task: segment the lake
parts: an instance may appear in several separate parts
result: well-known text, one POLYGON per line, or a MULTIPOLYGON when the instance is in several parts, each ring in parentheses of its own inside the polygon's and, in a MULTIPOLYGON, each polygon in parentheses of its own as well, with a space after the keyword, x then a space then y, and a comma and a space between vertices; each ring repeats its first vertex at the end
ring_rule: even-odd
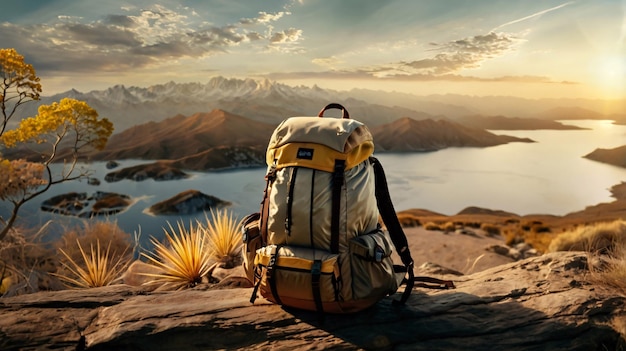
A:
MULTIPOLYGON (((626 169, 589 160, 582 157, 597 148, 614 148, 626 144, 626 126, 613 125, 611 121, 579 120, 562 122, 588 128, 588 130, 491 131, 498 134, 532 138, 537 143, 513 143, 487 148, 451 148, 434 152, 398 154, 376 154, 385 170, 396 210, 422 208, 449 215, 455 214, 469 206, 475 206, 512 212, 521 215, 536 213, 562 215, 599 203, 613 201, 608 188, 626 180, 626 169)), ((103 161, 88 165, 102 182, 99 186, 88 185, 86 181, 60 184, 23 208, 18 224, 39 225, 51 219, 60 230, 78 220, 38 210, 40 203, 51 196, 72 191, 84 191, 90 193, 97 191, 113 192, 130 195, 136 201, 127 211, 109 217, 128 233, 141 230, 143 239, 152 235, 161 236, 168 223, 174 224, 181 219, 177 216, 152 216, 144 212, 147 207, 189 189, 195 189, 231 202, 230 209, 240 218, 259 209, 264 184, 262 168, 215 172, 191 172, 192 177, 184 180, 158 182, 151 180, 139 182, 127 180, 111 183, 104 182, 104 175, 109 172, 103 161)), ((122 168, 147 161, 126 160, 118 162, 122 168)), ((10 208, 3 202, 0 206, 0 214, 6 216, 10 208)), ((182 218, 185 223, 195 218, 204 219, 204 214, 182 218)))

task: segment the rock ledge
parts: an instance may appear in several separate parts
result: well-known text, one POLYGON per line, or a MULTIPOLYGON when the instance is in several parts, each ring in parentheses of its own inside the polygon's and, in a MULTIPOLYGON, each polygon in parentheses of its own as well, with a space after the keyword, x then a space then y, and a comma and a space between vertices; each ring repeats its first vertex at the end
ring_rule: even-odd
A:
POLYGON ((152 292, 124 285, 85 290, 72 290, 24 295, 0 300, 0 350, 38 349, 95 350, 180 350, 236 349, 257 350, 281 349, 402 350, 616 350, 626 346, 623 335, 626 317, 626 298, 612 290, 591 281, 587 254, 575 252, 549 254, 500 266, 468 276, 454 277, 457 289, 445 291, 415 289, 406 306, 392 307, 390 296, 370 309, 351 315, 327 315, 322 325, 314 313, 282 308, 259 298, 253 306, 249 302, 251 288, 217 289, 205 285, 189 290, 174 292, 152 292))

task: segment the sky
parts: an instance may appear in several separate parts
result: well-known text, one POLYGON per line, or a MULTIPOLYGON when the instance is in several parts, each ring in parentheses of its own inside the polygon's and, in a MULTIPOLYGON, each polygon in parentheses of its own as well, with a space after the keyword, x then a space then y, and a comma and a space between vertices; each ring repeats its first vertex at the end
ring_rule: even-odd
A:
POLYGON ((501 95, 536 98, 626 99, 626 0, 526 1, 496 0, 170 0, 40 0, 22 1, 0 0, 0 48, 15 48, 36 71, 42 82, 44 96, 75 89, 84 92, 104 89, 116 85, 146 87, 171 81, 205 83, 212 77, 268 79, 290 85, 318 86, 338 90, 362 88, 428 95, 432 94, 501 95))

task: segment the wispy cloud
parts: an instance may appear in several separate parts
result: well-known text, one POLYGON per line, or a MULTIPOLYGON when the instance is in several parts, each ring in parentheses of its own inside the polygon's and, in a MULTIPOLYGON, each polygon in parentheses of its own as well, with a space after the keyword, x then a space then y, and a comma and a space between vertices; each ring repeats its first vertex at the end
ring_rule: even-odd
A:
POLYGON ((530 75, 516 76, 480 77, 468 75, 448 74, 439 75, 425 74, 392 75, 384 76, 373 76, 371 71, 355 70, 356 71, 338 70, 333 71, 315 72, 277 72, 266 75, 267 78, 276 80, 303 79, 337 79, 368 80, 377 79, 383 81, 427 82, 432 81, 465 82, 497 82, 520 83, 535 83, 552 84, 575 85, 580 83, 571 81, 557 81, 545 76, 534 76, 530 75))
MULTIPOLYGON (((438 76, 454 74, 466 69, 476 68, 486 61, 503 55, 513 50, 518 43, 522 41, 521 39, 509 34, 492 32, 485 35, 478 35, 443 43, 430 43, 430 49, 425 52, 433 54, 429 57, 411 61, 401 61, 358 68, 351 71, 374 78, 390 78, 403 79, 407 78, 423 80, 429 77, 436 80, 438 76)), ((316 64, 332 68, 336 67, 342 62, 340 58, 334 57, 328 57, 312 60, 316 64)))
POLYGON ((491 31, 495 31, 506 26, 507 26, 524 21, 537 17, 542 15, 559 9, 572 4, 576 2, 570 1, 554 7, 534 13, 530 15, 514 20, 508 22, 500 25, 491 31))

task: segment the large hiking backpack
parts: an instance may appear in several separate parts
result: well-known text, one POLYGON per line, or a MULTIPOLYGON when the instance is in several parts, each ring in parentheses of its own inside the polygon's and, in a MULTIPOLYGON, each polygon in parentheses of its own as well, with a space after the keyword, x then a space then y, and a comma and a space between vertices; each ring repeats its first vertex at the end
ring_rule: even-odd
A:
POLYGON ((452 282, 424 277, 414 277, 413 264, 406 237, 397 218, 389 194, 383 169, 379 161, 372 156, 374 149, 372 134, 364 124, 349 117, 347 110, 341 105, 333 103, 323 108, 317 117, 292 117, 285 120, 276 128, 269 142, 266 155, 267 168, 265 189, 260 212, 249 215, 243 221, 243 265, 248 278, 254 285, 251 302, 255 301, 259 291, 264 298, 278 304, 314 311, 334 313, 356 312, 371 306, 387 295, 394 294, 402 283, 407 283, 404 292, 397 302, 404 303, 408 298, 416 280, 427 281, 422 286, 441 288, 453 287, 452 282), (342 109, 342 118, 322 118, 327 109, 342 109), (392 254, 395 247, 404 265, 394 265, 392 254), (383 230, 378 219, 383 220, 387 230, 383 230))

